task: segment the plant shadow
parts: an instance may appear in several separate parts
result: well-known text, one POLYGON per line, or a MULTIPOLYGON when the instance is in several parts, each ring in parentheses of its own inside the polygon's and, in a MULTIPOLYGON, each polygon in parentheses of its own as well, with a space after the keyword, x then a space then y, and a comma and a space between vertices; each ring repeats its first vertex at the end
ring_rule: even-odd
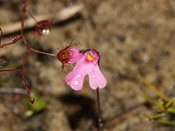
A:
POLYGON ((65 104, 71 107, 74 106, 73 108, 77 107, 75 106, 79 107, 78 110, 77 110, 70 114, 68 114, 69 123, 72 129, 76 129, 79 125, 80 121, 83 119, 85 119, 89 121, 89 126, 94 126, 98 127, 97 126, 97 122, 98 118, 95 107, 94 108, 95 104, 94 100, 89 97, 81 95, 76 95, 72 93, 67 93, 69 94, 65 94, 59 97, 59 100, 65 104), (93 124, 91 125, 90 122, 93 122, 93 124))

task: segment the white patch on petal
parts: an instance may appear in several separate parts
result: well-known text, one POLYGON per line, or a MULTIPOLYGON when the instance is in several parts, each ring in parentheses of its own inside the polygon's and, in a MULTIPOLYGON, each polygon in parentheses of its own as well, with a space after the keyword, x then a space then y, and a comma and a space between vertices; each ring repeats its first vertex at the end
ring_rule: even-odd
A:
POLYGON ((81 74, 76 75, 78 76, 79 79, 81 76, 81 74))
POLYGON ((79 83, 79 81, 75 80, 74 82, 74 86, 75 84, 77 86, 79 83))

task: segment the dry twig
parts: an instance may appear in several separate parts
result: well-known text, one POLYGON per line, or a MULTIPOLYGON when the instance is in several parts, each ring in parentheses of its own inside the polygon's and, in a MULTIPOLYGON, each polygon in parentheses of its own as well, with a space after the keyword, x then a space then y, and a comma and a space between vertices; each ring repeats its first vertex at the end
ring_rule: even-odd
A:
POLYGON ((8 94, 6 93, 15 94, 27 94, 26 91, 26 90, 18 88, 10 88, 0 87, 0 94, 8 94))
MULTIPOLYGON (((64 9, 59 12, 50 14, 52 13, 37 16, 33 16, 35 17, 37 21, 40 21, 48 19, 52 19, 56 22, 60 22, 70 18, 76 14, 80 12, 80 11, 83 7, 83 5, 74 5, 76 6, 72 6, 64 9)), ((3 35, 5 35, 15 32, 20 31, 21 27, 21 21, 11 24, 7 24, 6 26, 2 26, 3 31, 3 35)), ((32 19, 34 18, 29 18, 24 21, 25 23, 25 29, 28 28, 34 27, 36 24, 36 22, 32 19)))

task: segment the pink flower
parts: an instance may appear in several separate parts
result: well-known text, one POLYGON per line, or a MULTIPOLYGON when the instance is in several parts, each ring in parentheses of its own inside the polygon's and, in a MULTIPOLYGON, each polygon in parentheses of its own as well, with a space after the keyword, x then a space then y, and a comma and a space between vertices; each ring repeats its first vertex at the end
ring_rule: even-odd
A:
POLYGON ((76 63, 76 65, 72 71, 68 73, 66 77, 66 81, 67 85, 69 85, 72 89, 76 90, 80 90, 83 86, 83 82, 86 75, 90 76, 89 77, 89 83, 91 88, 95 90, 96 89, 99 87, 99 88, 103 88, 105 87, 107 83, 106 79, 99 69, 98 62, 100 58, 99 53, 95 50, 93 49, 88 52, 84 53, 80 53, 76 48, 72 48, 69 50, 71 57, 71 58, 69 61, 69 63, 76 63))

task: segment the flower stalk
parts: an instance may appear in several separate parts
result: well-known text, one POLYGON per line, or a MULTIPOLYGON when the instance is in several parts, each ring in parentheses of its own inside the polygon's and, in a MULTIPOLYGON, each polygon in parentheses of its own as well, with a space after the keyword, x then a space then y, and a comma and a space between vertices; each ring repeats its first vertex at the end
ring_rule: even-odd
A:
POLYGON ((100 96, 99 92, 99 88, 96 89, 97 98, 98 112, 98 131, 101 131, 102 126, 103 126, 102 122, 101 111, 100 96))

